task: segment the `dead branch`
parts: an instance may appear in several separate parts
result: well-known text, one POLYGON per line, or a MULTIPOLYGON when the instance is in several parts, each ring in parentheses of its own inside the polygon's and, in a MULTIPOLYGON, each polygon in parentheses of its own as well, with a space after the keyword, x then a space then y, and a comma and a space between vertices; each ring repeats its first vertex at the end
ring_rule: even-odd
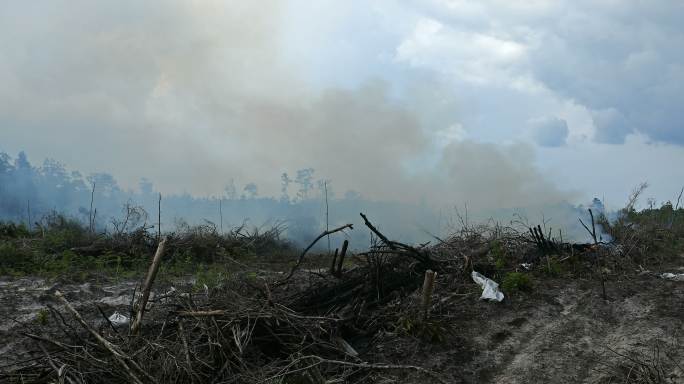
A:
POLYGON ((380 238, 383 243, 395 254, 403 254, 413 258, 424 264, 430 264, 431 262, 429 254, 421 251, 409 245, 395 241, 391 241, 374 226, 370 222, 365 214, 359 213, 364 220, 365 225, 376 235, 380 238))
POLYGON ((390 249, 394 250, 398 249, 396 247, 387 237, 377 230, 377 228, 372 225, 365 214, 361 213, 360 214, 364 221, 365 225, 385 243, 390 249))
POLYGON ((147 302, 149 298, 151 288, 159 268, 164 250, 166 239, 165 237, 159 244, 149 269, 143 286, 142 295, 139 302, 137 304, 137 313, 131 325, 130 331, 132 335, 136 335, 142 323, 142 320, 147 302))
POLYGON ((278 283, 280 284, 290 279, 294 273, 299 267, 303 261, 306 254, 320 239, 331 234, 347 229, 353 229, 353 224, 348 224, 341 226, 332 230, 327 230, 323 232, 316 238, 312 242, 308 247, 306 247, 300 255, 297 263, 292 268, 287 276, 282 280, 278 283))

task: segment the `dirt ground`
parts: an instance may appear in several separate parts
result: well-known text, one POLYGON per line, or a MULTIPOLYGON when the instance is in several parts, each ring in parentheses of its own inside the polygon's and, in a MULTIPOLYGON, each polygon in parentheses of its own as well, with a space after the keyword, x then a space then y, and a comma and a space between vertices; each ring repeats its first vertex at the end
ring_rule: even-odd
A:
MULTIPOLYGON (((658 357, 654 364, 666 372, 663 383, 684 383, 684 281, 668 281, 659 277, 660 272, 684 272, 684 258, 662 271, 645 272, 621 278, 612 277, 607 285, 608 301, 603 300, 599 281, 584 279, 559 279, 535 280, 533 292, 508 295, 502 303, 480 301, 478 288, 473 282, 465 291, 449 292, 450 275, 438 278, 436 296, 439 303, 433 316, 448 319, 449 335, 443 342, 430 343, 410 336, 387 333, 379 335, 371 342, 358 340, 349 341, 363 353, 360 357, 377 362, 420 365, 431 370, 453 383, 623 383, 633 365, 627 357, 646 363, 658 357)), ((36 278, 4 279, 0 280, 0 368, 26 358, 27 340, 17 333, 29 327, 37 327, 39 312, 48 303, 52 303, 51 294, 58 289, 94 322, 101 321, 95 303, 108 315, 116 311, 126 313, 137 281, 93 282, 81 284, 56 283, 36 278)), ((429 379, 414 372, 386 375, 386 382, 422 383, 429 379)))
MULTIPOLYGON (((624 378, 611 377, 623 373, 616 370, 624 360, 612 352, 651 358, 654 345, 658 345, 672 357, 676 363, 664 356, 659 357, 669 375, 664 382, 684 383, 684 282, 666 281, 649 273, 633 278, 610 282, 607 289, 609 297, 607 302, 602 299, 600 283, 586 280, 555 280, 538 284, 532 295, 520 294, 508 298, 501 303, 482 302, 476 298, 458 299, 447 309, 455 313, 455 336, 439 347, 421 345, 408 356, 398 340, 393 352, 397 361, 412 361, 447 376, 453 383, 585 383, 624 382, 624 378)), ((386 350, 392 348, 389 342, 382 347, 386 350)))

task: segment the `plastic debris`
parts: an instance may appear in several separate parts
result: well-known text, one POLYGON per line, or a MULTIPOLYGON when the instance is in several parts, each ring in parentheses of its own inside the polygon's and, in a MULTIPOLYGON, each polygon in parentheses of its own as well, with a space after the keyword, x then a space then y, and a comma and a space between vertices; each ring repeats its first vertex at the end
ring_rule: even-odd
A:
POLYGON ((684 273, 674 274, 676 273, 663 273, 659 276, 662 278, 667 280, 678 281, 684 281, 684 273))
POLYGON ((526 270, 530 270, 532 268, 533 264, 531 263, 522 263, 521 266, 526 270))
POLYGON ((500 302, 504 299, 504 295, 499 289, 497 283, 490 279, 475 271, 471 273, 472 280, 483 288, 481 299, 492 300, 500 302))
POLYGON ((114 312, 108 319, 112 324, 113 326, 118 328, 119 327, 126 326, 129 324, 130 320, 128 317, 117 312, 114 312))

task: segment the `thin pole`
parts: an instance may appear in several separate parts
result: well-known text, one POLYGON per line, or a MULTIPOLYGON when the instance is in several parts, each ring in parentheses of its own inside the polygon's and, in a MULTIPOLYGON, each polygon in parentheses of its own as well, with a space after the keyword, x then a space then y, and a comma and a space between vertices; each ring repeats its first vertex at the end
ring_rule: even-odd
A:
POLYGON ((30 233, 31 229, 31 216, 30 203, 30 199, 28 199, 27 202, 27 206, 28 224, 28 230, 30 233))
POLYGON ((161 238, 161 203, 162 197, 161 193, 159 193, 158 206, 158 234, 157 239, 158 243, 160 242, 161 238))
POLYGON ((96 183, 97 182, 93 181, 91 195, 90 209, 89 216, 89 229, 92 234, 93 230, 93 225, 94 219, 93 214, 93 210, 94 194, 96 183))
MULTIPOLYGON (((329 211, 328 198, 327 183, 327 179, 324 183, 325 196, 326 210, 326 231, 329 232, 329 211)), ((332 253, 331 252, 331 249, 330 234, 327 235, 328 250, 328 254, 332 253)))
POLYGON ((219 200, 219 205, 220 223, 220 229, 222 235, 223 233, 223 224, 222 207, 222 197, 220 197, 219 200))

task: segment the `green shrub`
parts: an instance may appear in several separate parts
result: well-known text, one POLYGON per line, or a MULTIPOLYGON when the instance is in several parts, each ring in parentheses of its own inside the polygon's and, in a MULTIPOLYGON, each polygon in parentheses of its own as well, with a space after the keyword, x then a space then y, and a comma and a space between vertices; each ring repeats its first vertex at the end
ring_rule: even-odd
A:
POLYGON ((75 266, 74 260, 78 257, 76 254, 71 251, 67 250, 62 252, 47 256, 45 260, 42 265, 42 272, 47 275, 62 274, 69 272, 71 268, 75 266))
POLYGON ((518 272, 511 272, 505 275, 502 285, 502 289, 508 293, 515 291, 530 291, 532 288, 532 283, 531 279, 528 275, 518 272))
POLYGON ((53 214, 45 218, 46 224, 46 228, 42 242, 44 250, 48 252, 60 252, 75 247, 91 243, 91 235, 85 227, 79 222, 73 219, 57 214, 53 214))
POLYGON ((30 236, 30 233, 24 223, 17 224, 10 222, 0 222, 0 238, 25 238, 30 236))
POLYGON ((558 276, 562 275, 564 269, 562 264, 554 257, 548 257, 550 258, 546 260, 546 264, 544 270, 544 271, 551 276, 558 276))
POLYGON ((19 271, 24 273, 29 272, 34 268, 34 260, 32 252, 28 249, 24 247, 20 247, 12 241, 2 241, 0 244, 0 274, 15 274, 19 271))

